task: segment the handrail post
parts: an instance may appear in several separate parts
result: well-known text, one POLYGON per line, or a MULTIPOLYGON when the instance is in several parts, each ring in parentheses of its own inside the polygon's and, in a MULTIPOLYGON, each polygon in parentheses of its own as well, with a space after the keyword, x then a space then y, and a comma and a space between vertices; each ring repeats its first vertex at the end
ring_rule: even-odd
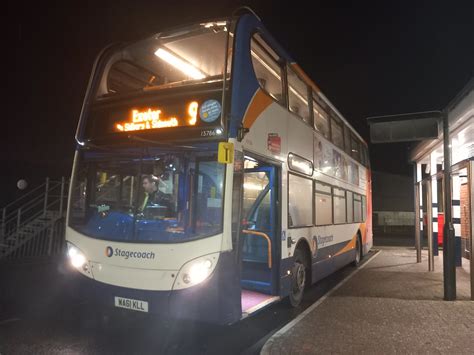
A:
POLYGON ((271 270, 272 264, 272 245, 271 238, 265 233, 255 230, 248 230, 244 229, 243 231, 242 229, 242 233, 249 235, 254 235, 265 238, 266 239, 268 248, 268 266, 271 270))
POLYGON ((2 234, 1 232, 2 239, 2 241, 5 236, 6 222, 6 207, 4 207, 2 211, 2 234))
POLYGON ((49 177, 47 177, 46 180, 45 186, 45 190, 44 203, 43 216, 46 216, 47 206, 48 201, 49 183, 49 177))
POLYGON ((63 176, 61 179, 61 184, 60 197, 59 214, 61 218, 63 214, 63 205, 64 195, 65 179, 63 176))
POLYGON ((52 250, 53 241, 54 235, 54 227, 55 229, 54 223, 50 225, 49 233, 48 238, 47 256, 51 256, 52 250))
POLYGON ((21 208, 22 207, 18 208, 17 213, 17 237, 18 239, 19 228, 20 230, 21 218, 21 208))

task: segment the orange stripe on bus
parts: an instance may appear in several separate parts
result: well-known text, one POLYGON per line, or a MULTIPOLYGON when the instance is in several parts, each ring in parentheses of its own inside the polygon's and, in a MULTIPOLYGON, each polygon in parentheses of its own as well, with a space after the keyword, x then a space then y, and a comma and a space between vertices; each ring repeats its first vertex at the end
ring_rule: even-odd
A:
POLYGON ((362 241, 363 246, 365 243, 366 245, 366 239, 367 235, 366 230, 366 223, 361 223, 359 228, 361 233, 362 241))
POLYGON ((271 97, 259 88, 256 92, 249 105, 245 114, 243 122, 243 126, 246 128, 250 128, 254 123, 260 115, 273 101, 271 97))
POLYGON ((302 80, 303 79, 307 85, 311 86, 314 91, 318 93, 321 91, 317 85, 314 82, 302 69, 298 64, 294 63, 292 63, 291 66, 292 68, 302 80))
POLYGON ((347 243, 342 249, 337 252, 334 256, 337 256, 341 254, 349 251, 355 248, 356 244, 357 233, 352 239, 352 240, 347 243))

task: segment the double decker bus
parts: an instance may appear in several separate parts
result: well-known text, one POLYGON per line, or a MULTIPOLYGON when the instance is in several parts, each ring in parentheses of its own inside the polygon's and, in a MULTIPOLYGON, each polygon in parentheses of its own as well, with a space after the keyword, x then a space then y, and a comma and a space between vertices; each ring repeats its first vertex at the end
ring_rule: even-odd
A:
POLYGON ((287 298, 292 306, 300 305, 305 288, 349 263, 357 265, 372 246, 371 210, 371 177, 366 143, 265 28, 259 18, 250 12, 232 18, 209 21, 160 33, 135 43, 118 44, 105 48, 96 60, 86 94, 76 134, 77 143, 69 195, 66 235, 69 261, 79 274, 80 293, 106 307, 151 313, 167 318, 197 320, 222 324, 231 324, 279 300, 287 298))

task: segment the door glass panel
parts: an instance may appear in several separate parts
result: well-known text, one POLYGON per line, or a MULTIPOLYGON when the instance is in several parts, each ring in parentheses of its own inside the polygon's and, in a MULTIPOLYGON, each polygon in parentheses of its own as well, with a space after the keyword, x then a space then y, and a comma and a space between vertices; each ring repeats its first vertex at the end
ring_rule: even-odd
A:
POLYGON ((258 207, 254 205, 257 203, 257 200, 261 200, 269 189, 269 178, 265 172, 246 172, 244 175, 244 182, 243 205, 243 212, 242 216, 248 220, 253 217, 254 213, 251 213, 258 207))
MULTIPOLYGON (((260 231, 270 235, 272 230, 271 215, 271 191, 270 180, 266 172, 245 172, 244 177, 243 210, 244 225, 243 229, 260 231)), ((249 234, 243 235, 243 257, 244 261, 254 261, 266 263, 268 259, 268 245, 266 240, 260 236, 249 234)))

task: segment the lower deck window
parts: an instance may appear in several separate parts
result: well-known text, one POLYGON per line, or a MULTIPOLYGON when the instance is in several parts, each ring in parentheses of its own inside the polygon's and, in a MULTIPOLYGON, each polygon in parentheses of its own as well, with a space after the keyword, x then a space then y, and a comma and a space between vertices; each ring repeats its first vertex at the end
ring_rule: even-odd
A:
POLYGON ((339 224, 346 223, 346 200, 345 191, 341 189, 335 188, 333 188, 333 194, 334 224, 339 224))
POLYGON ((362 203, 361 196, 357 194, 354 194, 354 222, 361 222, 362 220, 362 203))
POLYGON ((333 209, 332 207, 331 186, 315 182, 315 215, 316 225, 327 225, 332 224, 332 213, 333 209))
POLYGON ((347 191, 346 194, 346 201, 347 217, 347 221, 348 223, 352 223, 353 221, 353 193, 349 191, 347 191))
POLYGON ((365 222, 367 213, 366 198, 365 196, 362 196, 362 216, 361 221, 364 222, 365 222))
POLYGON ((309 226, 313 224, 312 217, 312 179, 304 178, 290 173, 288 183, 289 187, 288 198, 288 227, 296 227, 309 226))

